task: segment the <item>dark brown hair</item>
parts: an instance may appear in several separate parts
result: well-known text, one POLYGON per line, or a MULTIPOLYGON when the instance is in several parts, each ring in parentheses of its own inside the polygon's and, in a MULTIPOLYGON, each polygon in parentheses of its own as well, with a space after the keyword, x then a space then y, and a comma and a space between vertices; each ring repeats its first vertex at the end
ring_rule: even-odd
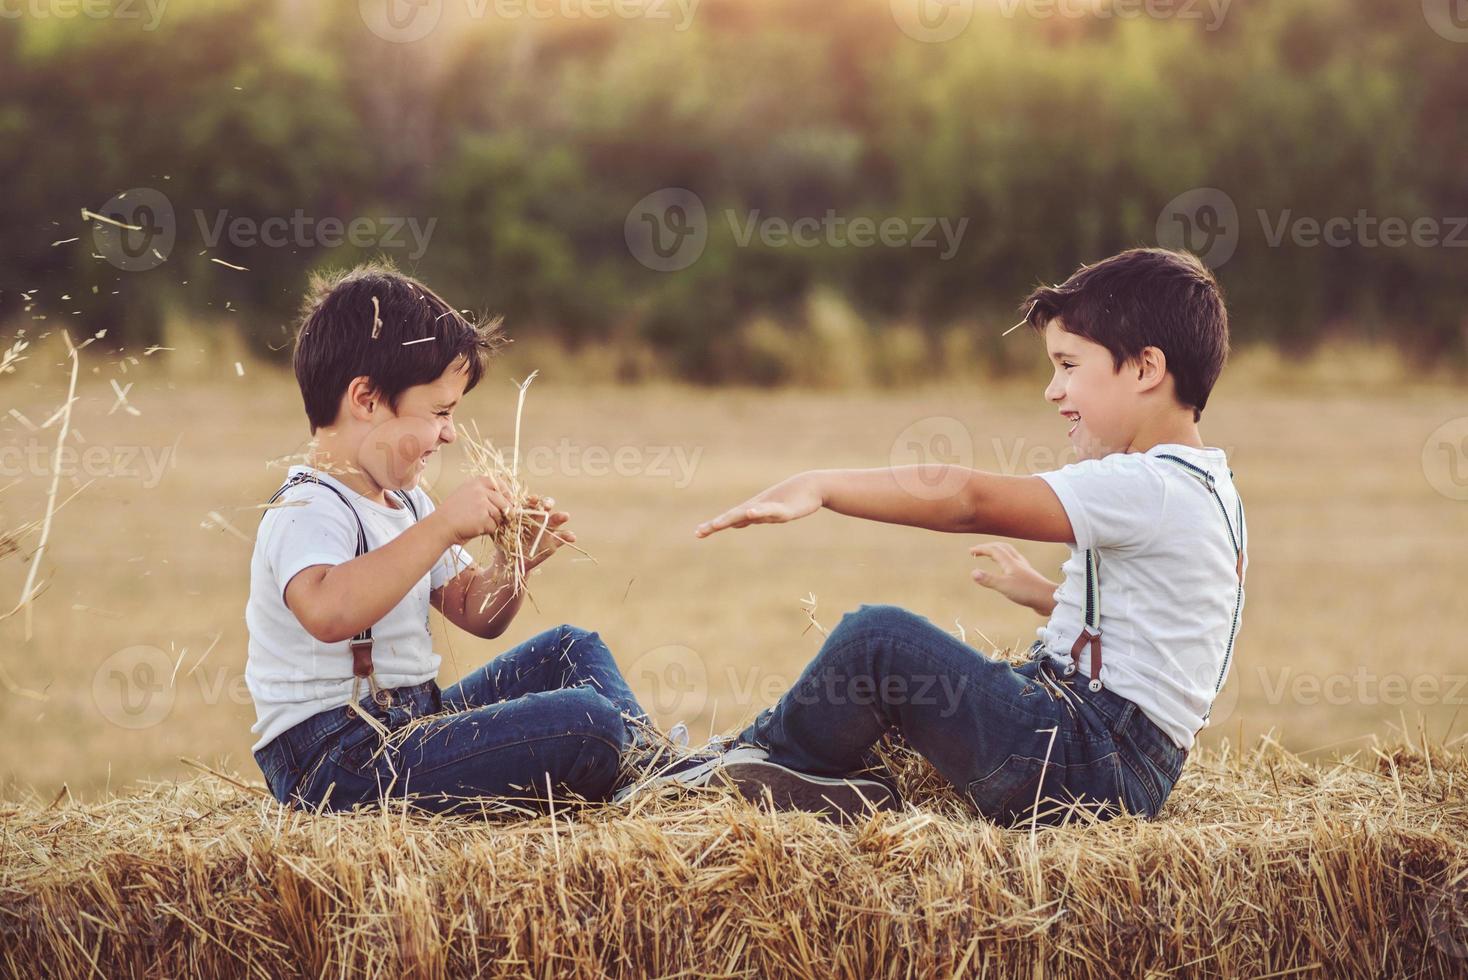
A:
POLYGON ((353 378, 366 375, 394 412, 400 395, 407 388, 437 380, 449 366, 464 357, 468 374, 466 393, 482 378, 485 359, 503 344, 500 319, 485 322, 466 318, 423 284, 398 272, 391 264, 376 261, 346 271, 314 275, 303 304, 301 325, 296 338, 293 364, 313 436, 317 429, 335 422, 342 396, 353 378))
POLYGON ((1126 251, 1089 266, 1085 264, 1060 285, 1038 287, 1024 300, 1025 319, 1041 334, 1051 320, 1058 317, 1064 330, 1104 346, 1112 355, 1116 371, 1150 345, 1159 348, 1165 354, 1167 371, 1173 375, 1178 402, 1192 408, 1197 422, 1229 352, 1228 319, 1220 287, 1210 270, 1192 253, 1155 248, 1140 248, 1126 251))

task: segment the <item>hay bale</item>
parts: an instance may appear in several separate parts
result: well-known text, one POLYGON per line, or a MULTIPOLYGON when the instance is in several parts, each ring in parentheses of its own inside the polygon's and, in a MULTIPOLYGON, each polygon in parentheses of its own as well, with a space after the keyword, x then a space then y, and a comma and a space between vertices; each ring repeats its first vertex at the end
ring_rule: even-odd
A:
POLYGON ((30 799, 0 805, 0 969, 17 977, 166 975, 361 976, 535 975, 640 977, 692 973, 720 976, 1191 975, 1462 976, 1468 961, 1468 754, 1461 745, 1399 743, 1311 764, 1266 738, 1244 756, 1228 748, 1196 753, 1158 821, 1131 818, 1036 831, 999 829, 974 816, 910 759, 902 771, 907 808, 847 829, 805 814, 768 814, 721 790, 641 799, 629 810, 602 805, 533 819, 432 817, 401 809, 318 816, 283 809, 253 784, 205 776, 88 804, 30 799))

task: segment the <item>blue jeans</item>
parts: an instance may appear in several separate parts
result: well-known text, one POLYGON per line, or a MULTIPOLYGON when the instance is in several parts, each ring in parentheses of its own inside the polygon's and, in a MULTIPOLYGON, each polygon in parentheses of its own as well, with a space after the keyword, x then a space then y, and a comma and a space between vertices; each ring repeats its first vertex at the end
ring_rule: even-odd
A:
POLYGON ((290 728, 254 754, 272 792, 281 803, 339 810, 404 797, 416 807, 433 811, 478 810, 476 799, 489 798, 542 805, 551 794, 561 802, 573 795, 589 800, 606 799, 617 780, 623 752, 634 741, 625 717, 647 718, 598 634, 562 625, 504 653, 442 692, 435 682, 383 691, 381 705, 369 694, 359 705, 394 734, 385 747, 378 732, 347 706, 324 711, 290 728), (442 711, 452 712, 403 731, 414 719, 442 711))
POLYGON ((1151 819, 1158 812, 1179 776, 1186 754, 1131 701, 1104 689, 1092 693, 1079 673, 1066 677, 1045 660, 1033 659, 1019 667, 985 656, 918 615, 893 606, 864 606, 845 616, 789 692, 740 734, 738 741, 767 749, 772 761, 816 775, 847 776, 871 767, 871 749, 887 732, 897 732, 993 822, 1009 826, 1032 818, 1039 824, 1064 823, 1071 803, 1103 819, 1123 811, 1151 819))

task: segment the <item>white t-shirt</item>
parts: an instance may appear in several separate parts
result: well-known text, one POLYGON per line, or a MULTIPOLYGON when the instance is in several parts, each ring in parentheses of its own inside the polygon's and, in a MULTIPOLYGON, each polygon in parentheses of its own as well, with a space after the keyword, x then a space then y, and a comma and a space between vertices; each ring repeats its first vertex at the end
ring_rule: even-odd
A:
MULTIPOLYGON (((355 557, 359 528, 345 502, 328 488, 306 481, 286 491, 260 522, 251 563, 251 586, 245 614, 249 637, 246 681, 257 710, 255 751, 298 723, 320 712, 349 704, 353 686, 353 664, 348 641, 324 644, 308 633, 283 600, 289 580, 309 565, 346 563, 355 557)), ((389 688, 419 684, 436 678, 441 659, 433 650, 429 628, 430 594, 474 562, 464 549, 455 544, 372 629, 374 670, 379 686, 389 688)), ((317 478, 341 491, 361 519, 369 550, 383 546, 414 524, 414 516, 392 492, 386 496, 396 507, 375 503, 329 475, 316 470, 317 478)), ((409 491, 421 520, 434 510, 433 502, 420 487, 409 491)), ((298 464, 289 468, 291 476, 311 469, 298 464)))
MULTIPOLYGON (((1069 517, 1075 537, 1050 621, 1037 631, 1047 653, 1069 664, 1071 649, 1085 623, 1086 548, 1094 548, 1098 566, 1102 644, 1100 681, 1110 691, 1132 701, 1181 748, 1189 750, 1231 665, 1230 638, 1236 633, 1235 608, 1243 615, 1231 528, 1243 548, 1247 535, 1239 520, 1238 499, 1222 449, 1163 444, 1142 453, 1117 453, 1037 474, 1053 488, 1069 517), (1223 510, 1201 480, 1174 462, 1157 458, 1161 453, 1175 456, 1212 473, 1223 510)), ((1090 646, 1081 651, 1080 676, 1090 677, 1090 646)))

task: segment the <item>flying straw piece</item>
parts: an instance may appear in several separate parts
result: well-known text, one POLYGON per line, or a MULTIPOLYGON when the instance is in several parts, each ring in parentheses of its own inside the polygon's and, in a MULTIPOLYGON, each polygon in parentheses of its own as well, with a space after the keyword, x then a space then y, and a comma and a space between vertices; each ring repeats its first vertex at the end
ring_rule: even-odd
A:
POLYGON ((1029 317, 1033 313, 1034 307, 1033 303, 1030 308, 1026 313, 1025 318, 1020 321, 1005 331, 1001 336, 1006 336, 1029 321, 1029 317))
POLYGON ((106 216, 91 211, 83 207, 81 213, 83 220, 94 220, 120 228, 135 231, 143 231, 142 226, 130 225, 106 216))
POLYGON ((57 445, 45 512, 41 525, 40 540, 33 556, 17 607, 0 618, 7 618, 23 606, 25 610, 25 638, 28 643, 32 637, 33 611, 31 601, 34 597, 35 578, 42 563, 56 506, 56 499, 61 472, 61 457, 70 426, 71 409, 76 400, 75 392, 79 365, 78 349, 72 344, 69 334, 63 331, 62 336, 66 343, 71 363, 71 369, 67 399, 59 412, 61 420, 57 438, 57 445))

